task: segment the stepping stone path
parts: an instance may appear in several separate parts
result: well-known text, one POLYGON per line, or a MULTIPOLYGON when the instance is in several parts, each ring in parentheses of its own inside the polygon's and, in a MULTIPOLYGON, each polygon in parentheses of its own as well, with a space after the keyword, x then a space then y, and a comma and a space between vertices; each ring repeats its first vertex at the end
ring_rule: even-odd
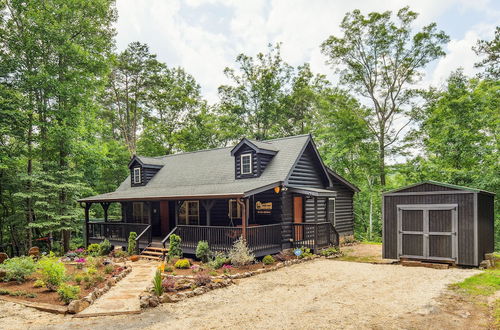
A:
POLYGON ((97 299, 93 304, 81 312, 75 315, 75 317, 88 317, 108 315, 132 314, 141 312, 139 295, 149 286, 150 286, 158 265, 156 262, 141 260, 132 264, 132 271, 123 279, 102 296, 97 299))

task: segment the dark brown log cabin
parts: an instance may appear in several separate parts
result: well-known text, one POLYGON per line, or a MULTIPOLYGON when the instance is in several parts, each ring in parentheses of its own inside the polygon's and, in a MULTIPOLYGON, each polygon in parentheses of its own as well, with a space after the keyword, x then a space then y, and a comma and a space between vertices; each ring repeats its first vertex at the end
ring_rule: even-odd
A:
POLYGON ((353 194, 359 190, 353 185, 325 166, 310 135, 303 135, 265 141, 257 141, 244 138, 235 147, 196 151, 160 157, 134 156, 129 163, 130 175, 114 192, 85 198, 80 201, 85 210, 86 220, 85 225, 86 243, 97 243, 106 238, 114 245, 126 245, 130 232, 136 232, 138 245, 142 249, 153 244, 168 243, 168 237, 174 233, 181 237, 183 252, 194 254, 198 241, 207 240, 212 250, 227 251, 239 236, 245 237, 250 247, 257 256, 278 252, 287 248, 306 246, 316 250, 338 242, 339 236, 352 235, 354 222, 353 207, 353 194), (107 211, 110 203, 120 203, 123 218, 118 221, 109 221, 107 211), (90 221, 91 206, 101 204, 105 211, 103 221, 90 221))

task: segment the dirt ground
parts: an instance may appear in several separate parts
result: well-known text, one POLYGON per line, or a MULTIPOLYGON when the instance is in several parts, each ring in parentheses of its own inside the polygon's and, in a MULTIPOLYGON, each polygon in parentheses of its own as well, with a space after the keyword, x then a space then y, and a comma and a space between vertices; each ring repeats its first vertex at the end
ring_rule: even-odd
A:
POLYGON ((104 329, 119 326, 123 329, 187 329, 251 328, 264 329, 306 329, 331 328, 358 329, 362 328, 383 329, 434 327, 479 328, 486 323, 480 321, 480 313, 475 310, 467 310, 467 304, 462 305, 447 296, 447 285, 459 281, 478 272, 477 270, 455 269, 442 270, 394 265, 363 263, 320 259, 241 280, 235 285, 186 300, 176 304, 166 304, 138 315, 130 315, 81 319, 44 313, 10 303, 0 302, 0 329, 66 329, 70 327, 80 329, 104 329), (448 310, 450 301, 455 305, 448 310))

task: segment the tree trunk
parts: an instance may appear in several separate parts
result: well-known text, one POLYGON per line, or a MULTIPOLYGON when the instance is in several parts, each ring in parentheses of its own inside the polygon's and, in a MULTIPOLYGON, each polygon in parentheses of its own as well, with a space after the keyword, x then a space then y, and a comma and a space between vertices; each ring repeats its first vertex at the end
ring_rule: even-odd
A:
POLYGON ((382 128, 380 133, 379 144, 379 167, 380 179, 380 183, 382 187, 385 187, 386 183, 385 166, 385 140, 384 129, 382 128))
MULTIPOLYGON (((32 172, 32 145, 33 125, 32 120, 33 122, 33 115, 31 112, 29 115, 28 140, 27 142, 28 146, 28 155, 27 170, 28 180, 26 189, 28 193, 31 197, 32 184, 31 182, 32 172)), ((28 226, 28 248, 31 248, 33 243, 33 231, 30 225, 33 221, 33 216, 32 201, 30 196, 26 200, 26 219, 28 226)))

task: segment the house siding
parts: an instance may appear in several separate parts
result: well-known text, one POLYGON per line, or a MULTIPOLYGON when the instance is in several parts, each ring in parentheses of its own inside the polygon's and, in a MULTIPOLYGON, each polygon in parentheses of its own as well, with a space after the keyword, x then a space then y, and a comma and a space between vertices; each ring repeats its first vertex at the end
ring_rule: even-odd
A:
POLYGON ((294 167, 288 179, 288 185, 297 187, 302 186, 320 188, 324 188, 328 185, 328 181, 325 177, 325 175, 322 175, 323 170, 315 153, 313 149, 312 143, 309 143, 297 162, 294 167))
POLYGON ((341 183, 333 181, 336 179, 332 178, 333 183, 332 190, 336 191, 337 195, 335 199, 335 227, 340 236, 352 235, 354 232, 354 206, 353 204, 354 192, 341 183))

